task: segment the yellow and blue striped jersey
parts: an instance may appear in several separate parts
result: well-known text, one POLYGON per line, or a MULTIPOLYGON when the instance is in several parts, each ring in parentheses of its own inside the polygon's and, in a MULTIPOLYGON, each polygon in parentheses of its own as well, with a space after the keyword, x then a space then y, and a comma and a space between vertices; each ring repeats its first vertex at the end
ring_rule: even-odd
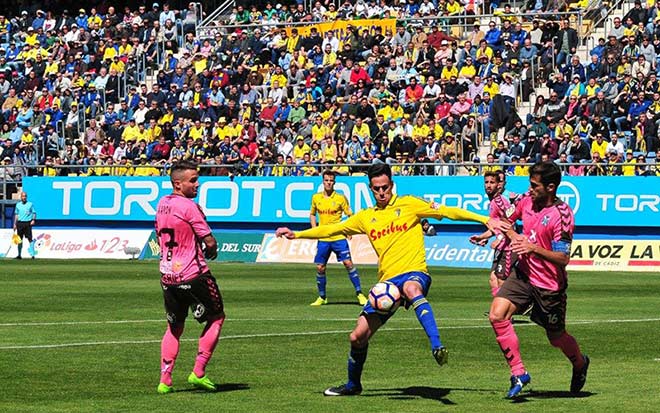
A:
MULTIPOLYGON (((328 225, 341 222, 343 215, 351 216, 352 214, 348 200, 344 195, 334 191, 330 196, 326 196, 324 192, 313 194, 310 211, 310 215, 314 215, 318 214, 319 218, 318 225, 328 225)), ((344 238, 345 236, 337 235, 322 238, 321 241, 336 241, 344 238)))
POLYGON ((420 222, 422 218, 434 218, 439 220, 445 217, 452 220, 461 220, 479 222, 485 224, 489 218, 460 208, 449 207, 412 196, 393 196, 388 205, 383 208, 375 207, 364 209, 342 222, 329 225, 323 225, 295 233, 297 238, 323 239, 339 235, 345 236, 359 234, 366 234, 379 259, 379 267, 378 271, 379 281, 387 280, 407 272, 417 271, 428 273, 425 248, 422 228, 420 222))

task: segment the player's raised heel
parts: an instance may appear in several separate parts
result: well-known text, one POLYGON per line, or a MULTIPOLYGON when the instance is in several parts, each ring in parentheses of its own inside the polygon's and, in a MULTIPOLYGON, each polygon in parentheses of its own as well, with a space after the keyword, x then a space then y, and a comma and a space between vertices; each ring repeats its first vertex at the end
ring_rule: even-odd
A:
POLYGON ((315 301, 310 304, 310 306, 320 306, 325 305, 328 303, 327 299, 321 298, 323 297, 318 297, 315 301))
POLYGON ((174 392, 174 388, 173 387, 161 382, 158 386, 157 388, 157 392, 160 394, 166 394, 174 392))
POLYGON ((448 350, 444 347, 440 347, 440 348, 432 350, 433 357, 434 357, 437 363, 441 366, 448 363, 448 350))
POLYGON ((368 301, 366 296, 365 295, 361 293, 357 293, 357 295, 356 296, 358 301, 361 306, 364 306, 367 302, 368 301))
POLYGON ((584 364, 582 368, 578 370, 573 370, 570 391, 572 393, 577 393, 581 391, 584 386, 586 382, 588 369, 589 368, 590 360, 588 356, 584 354, 584 364))
POLYGON ((197 388, 208 391, 213 392, 217 391, 216 385, 209 379, 207 375, 200 378, 196 376, 193 371, 188 377, 188 382, 197 388))
POLYGON ((521 392, 525 386, 531 382, 531 377, 527 371, 523 374, 518 376, 512 375, 510 379, 511 381, 511 386, 508 392, 506 397, 510 399, 518 396, 521 392))
POLYGON ((323 394, 326 396, 350 396, 357 395, 361 394, 362 390, 362 386, 353 386, 349 387, 347 384, 343 384, 335 387, 331 387, 325 390, 323 394))

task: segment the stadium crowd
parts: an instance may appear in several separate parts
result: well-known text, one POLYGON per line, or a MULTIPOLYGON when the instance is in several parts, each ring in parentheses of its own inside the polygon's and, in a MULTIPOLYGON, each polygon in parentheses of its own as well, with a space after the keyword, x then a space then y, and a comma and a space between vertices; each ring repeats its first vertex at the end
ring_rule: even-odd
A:
POLYGON ((310 11, 298 3, 287 6, 267 4, 264 9, 238 7, 205 38, 195 37, 199 13, 194 2, 180 12, 158 3, 118 11, 112 7, 54 14, 47 10, 0 17, 0 152, 5 172, 12 180, 28 174, 57 175, 159 175, 178 159, 192 159, 206 166, 202 175, 317 175, 324 164, 343 174, 359 173, 370 163, 387 161, 398 175, 457 174, 461 163, 469 175, 502 168, 512 175, 527 175, 527 165, 541 159, 555 160, 570 175, 659 175, 654 163, 660 163, 660 86, 656 73, 660 57, 660 7, 637 3, 622 19, 616 19, 607 39, 600 39, 585 63, 575 54, 582 41, 570 20, 554 13, 587 6, 556 1, 530 1, 525 9, 535 17, 523 18, 518 10, 497 2, 445 0, 361 1, 335 4, 316 2, 310 11), (515 107, 530 97, 535 83, 548 85, 549 96, 537 96, 531 113, 524 119, 517 118, 515 107), (400 18, 396 26, 366 28, 349 22, 361 18, 381 19, 400 18), (346 30, 319 32, 317 22, 347 19, 346 30), (492 152, 482 162, 476 155, 482 141, 492 141, 492 152), (495 12, 490 22, 469 17, 482 10, 495 12), (458 35, 445 29, 455 23, 470 27, 458 35), (311 26, 307 35, 302 26, 285 26, 287 22, 311 26))

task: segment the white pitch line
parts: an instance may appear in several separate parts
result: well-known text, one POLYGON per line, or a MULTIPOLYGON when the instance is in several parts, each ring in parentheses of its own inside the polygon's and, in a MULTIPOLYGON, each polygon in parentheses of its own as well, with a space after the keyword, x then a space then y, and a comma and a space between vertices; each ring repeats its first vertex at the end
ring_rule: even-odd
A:
MULTIPOLYGON (((20 345, 0 346, 0 350, 33 349, 51 349, 72 347, 95 346, 107 345, 152 344, 160 343, 161 339, 152 339, 150 340, 103 341, 52 344, 32 345, 20 345)), ((246 339, 272 337, 284 337, 307 336, 339 334, 348 334, 352 330, 330 330, 328 331, 296 332, 284 333, 273 333, 251 334, 227 336, 222 336, 220 340, 246 339)), ((660 321, 660 318, 651 318, 647 319, 604 320, 579 320, 570 324, 590 324, 623 323, 632 323, 655 322, 660 321)), ((482 325, 450 326, 441 327, 442 330, 491 329, 489 324, 482 325)), ((404 331, 421 330, 421 327, 389 328, 385 327, 381 331, 389 332, 404 331)), ((519 324, 515 327, 526 327, 533 326, 536 324, 531 323, 527 324, 519 324)), ((185 342, 197 341, 196 337, 188 339, 180 339, 185 342)))
MULTIPOLYGON (((0 323, 0 327, 20 327, 43 326, 78 325, 92 325, 115 324, 129 324, 152 323, 165 323, 166 319, 147 319, 143 320, 118 320, 96 321, 72 321, 50 322, 34 322, 12 323, 0 323)), ((270 321, 275 322, 279 321, 284 322, 332 321, 342 322, 343 321, 356 321, 357 317, 349 318, 227 318, 227 322, 247 322, 270 321)), ((439 321, 484 321, 487 319, 485 318, 458 319, 452 318, 443 318, 437 320, 439 321)), ((391 322, 408 321, 413 319, 403 319, 399 318, 388 321, 391 322)))

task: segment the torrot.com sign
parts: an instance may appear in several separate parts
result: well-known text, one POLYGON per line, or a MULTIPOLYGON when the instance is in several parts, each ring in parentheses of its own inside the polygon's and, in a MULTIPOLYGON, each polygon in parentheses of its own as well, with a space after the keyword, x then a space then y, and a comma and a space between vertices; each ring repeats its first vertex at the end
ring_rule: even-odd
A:
MULTIPOLYGON (((53 220, 153 221, 158 200, 172 191, 168 177, 147 178, 97 177, 30 177, 24 179, 24 186, 38 210, 40 219, 53 220)), ((225 177, 202 177, 197 200, 210 222, 247 222, 280 223, 308 222, 311 196, 321 190, 321 177, 238 177, 233 180, 225 177)), ((574 209, 577 226, 660 226, 660 177, 565 177, 557 194, 574 209)), ((450 206, 459 206, 478 213, 487 214, 489 201, 484 193, 482 177, 395 177, 395 191, 401 194, 410 194, 450 206)), ((335 189, 347 196, 354 212, 374 205, 366 177, 338 177, 335 189)), ((506 187, 511 191, 521 193, 527 191, 528 179, 524 177, 511 177, 506 187)), ((453 223, 447 220, 442 223, 453 223)))

